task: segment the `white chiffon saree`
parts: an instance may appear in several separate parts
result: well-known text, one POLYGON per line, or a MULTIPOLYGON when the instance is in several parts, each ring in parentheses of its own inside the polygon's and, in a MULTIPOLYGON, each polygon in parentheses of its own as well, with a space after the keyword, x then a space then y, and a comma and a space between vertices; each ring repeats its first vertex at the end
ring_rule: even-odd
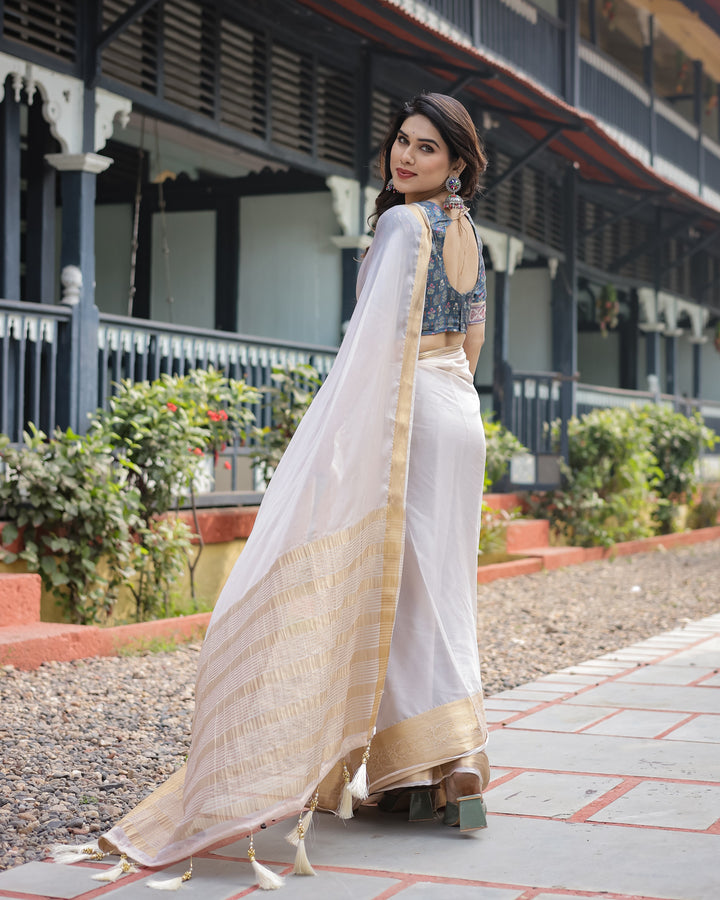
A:
POLYGON ((298 813, 320 785, 321 807, 336 809, 343 784, 342 767, 355 768, 375 728, 368 768, 371 792, 406 784, 433 784, 458 767, 486 773, 480 753, 486 741, 476 634, 476 559, 484 453, 478 401, 464 357, 441 355, 417 361, 432 233, 421 208, 410 204, 385 211, 359 273, 357 306, 334 365, 291 442, 264 497, 254 529, 216 604, 199 661, 191 747, 186 764, 100 840, 102 845, 147 866, 164 866, 213 845, 298 813))

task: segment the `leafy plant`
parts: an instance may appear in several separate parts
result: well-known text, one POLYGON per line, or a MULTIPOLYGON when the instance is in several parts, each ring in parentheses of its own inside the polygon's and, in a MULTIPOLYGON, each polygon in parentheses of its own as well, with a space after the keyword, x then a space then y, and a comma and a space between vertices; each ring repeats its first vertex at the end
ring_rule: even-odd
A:
MULTIPOLYGON (((617 541, 649 536, 653 533, 652 515, 657 506, 657 485, 663 476, 653 453, 650 433, 634 409, 595 409, 581 418, 573 418, 568 422, 569 461, 561 466, 564 478, 563 487, 546 493, 532 504, 533 511, 550 519, 557 537, 578 546, 608 546, 617 541)), ((553 423, 554 441, 559 441, 559 423, 553 423)))
POLYGON ((132 533, 139 523, 140 500, 138 491, 128 481, 126 468, 114 462, 111 446, 98 431, 81 438, 71 431, 56 431, 51 439, 31 425, 22 448, 14 448, 5 441, 0 452, 5 471, 0 486, 0 505, 9 521, 2 533, 1 561, 11 563, 19 557, 25 561, 29 570, 40 574, 45 589, 54 595, 72 622, 79 624, 101 621, 111 613, 120 587, 133 573, 132 560, 134 549, 132 533), (24 547, 18 555, 7 549, 21 532, 24 547))
POLYGON ((166 618, 170 615, 170 592, 172 587, 182 576, 191 546, 191 530, 187 524, 177 517, 168 517, 152 520, 138 529, 135 547, 134 566, 137 576, 128 586, 135 600, 137 621, 144 621, 155 618, 161 611, 166 618))
POLYGON ((650 434, 650 446, 661 472, 655 487, 659 500, 655 515, 660 533, 669 533, 677 529, 677 507, 691 498, 698 481, 698 460, 702 448, 712 449, 714 438, 712 431, 704 425, 702 419, 698 413, 688 417, 667 407, 656 405, 646 405, 639 410, 640 421, 650 434))
POLYGON ((484 490, 489 490, 492 485, 497 485, 508 472, 511 460, 515 456, 529 452, 513 433, 499 423, 494 422, 488 417, 484 422, 486 446, 486 462, 485 467, 484 490))
POLYGON ((481 515, 481 527, 478 551, 480 556, 506 552, 506 535, 508 523, 519 516, 519 510, 508 511, 491 507, 483 500, 481 515))
POLYGON ((188 528, 180 522, 162 526, 157 520, 188 495, 196 518, 195 490, 202 473, 198 465, 208 459, 216 461, 218 455, 230 442, 245 440, 254 416, 248 405, 258 401, 259 393, 241 381, 229 379, 216 369, 194 370, 185 376, 164 374, 154 382, 121 382, 106 411, 100 411, 93 425, 111 443, 128 468, 130 482, 139 492, 141 525, 137 531, 138 548, 136 564, 141 577, 133 588, 138 620, 152 615, 164 604, 167 610, 169 587, 187 564, 190 569, 192 598, 195 602, 195 571, 203 546, 199 530, 197 550, 192 553, 188 528))
POLYGON ((690 507, 687 523, 688 527, 692 529, 711 527, 718 524, 720 516, 720 485, 708 485, 701 488, 700 496, 690 507))
POLYGON ((266 485, 270 482, 271 477, 300 422, 322 382, 318 371, 308 363, 285 367, 273 367, 271 377, 274 385, 262 389, 270 401, 272 425, 253 429, 254 446, 251 452, 252 464, 266 485))

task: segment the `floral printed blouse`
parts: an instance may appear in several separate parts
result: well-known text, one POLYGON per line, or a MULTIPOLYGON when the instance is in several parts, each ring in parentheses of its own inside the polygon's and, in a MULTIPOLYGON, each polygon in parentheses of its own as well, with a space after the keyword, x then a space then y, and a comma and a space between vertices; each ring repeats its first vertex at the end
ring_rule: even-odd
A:
POLYGON ((485 323, 486 313, 486 282, 481 240, 469 216, 477 237, 479 257, 478 274, 477 282, 472 290, 466 293, 460 293, 449 283, 443 260, 444 241, 447 227, 451 220, 447 213, 437 204, 432 201, 421 201, 421 205, 428 216, 432 232, 432 247, 428 271, 422 330, 423 335, 451 332, 467 333, 468 325, 485 323))

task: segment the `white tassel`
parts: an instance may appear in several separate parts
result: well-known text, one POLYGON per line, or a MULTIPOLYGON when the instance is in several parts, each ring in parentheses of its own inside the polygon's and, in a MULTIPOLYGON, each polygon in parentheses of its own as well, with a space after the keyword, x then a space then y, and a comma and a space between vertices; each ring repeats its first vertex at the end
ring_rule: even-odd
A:
POLYGON ((293 871, 295 875, 310 876, 315 876, 316 874, 309 861, 305 846, 304 834, 301 822, 298 826, 299 838, 293 871))
POLYGON ((362 757, 361 764, 357 770, 349 786, 350 792, 354 798, 363 801, 367 799, 369 795, 369 782, 367 772, 367 764, 369 759, 372 740, 375 734, 375 728, 373 728, 372 734, 368 742, 362 757))
POLYGON ((161 880, 154 879, 146 882, 146 887, 158 890, 171 891, 175 891, 179 889, 184 881, 182 875, 171 879, 161 880))
POLYGON ((100 851, 97 842, 84 845, 70 845, 56 844, 51 846, 49 851, 50 855, 55 863, 66 865, 81 861, 100 860, 104 858, 104 853, 100 851))
POLYGON ((98 873, 92 876, 92 880, 104 882, 114 882, 127 875, 136 873, 140 870, 126 858, 128 857, 123 856, 118 864, 107 870, 98 873))
POLYGON ((284 885, 284 879, 256 861, 255 854, 253 836, 251 835, 248 853, 248 857, 250 861, 259 887, 263 890, 274 890, 278 889, 284 885))
POLYGON ((174 891, 178 890, 182 884, 192 879, 192 859, 191 859, 189 868, 180 876, 169 879, 162 880, 154 879, 146 882, 146 886, 155 890, 174 891))
POLYGON ((353 796, 350 790, 350 776, 346 765, 343 765, 343 776, 344 782, 338 807, 336 812, 339 818, 345 820, 349 819, 353 817, 353 796))
POLYGON ((319 801, 319 792, 317 789, 310 803, 309 809, 299 818, 297 825, 284 837, 290 844, 297 847, 300 840, 299 834, 301 829, 304 835, 308 833, 313 817, 319 801))

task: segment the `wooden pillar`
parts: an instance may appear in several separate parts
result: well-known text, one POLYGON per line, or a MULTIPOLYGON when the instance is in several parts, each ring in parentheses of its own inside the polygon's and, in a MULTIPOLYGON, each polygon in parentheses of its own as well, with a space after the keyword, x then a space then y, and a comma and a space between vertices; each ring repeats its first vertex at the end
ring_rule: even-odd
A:
POLYGON ((21 300, 20 271, 21 252, 20 247, 20 198, 21 194, 20 179, 21 150, 20 145, 20 106, 15 100, 10 77, 6 81, 3 101, 0 105, 0 296, 6 299, 21 300))
POLYGON ((665 336, 665 348, 666 352, 665 365, 665 392, 671 395, 675 395, 677 382, 676 361, 677 337, 673 334, 665 336))
POLYGON ((216 212, 216 254, 215 277, 215 328, 234 333, 237 329, 239 280, 240 227, 239 222, 239 197, 232 195, 219 200, 216 212))
POLYGON ((693 86, 693 102, 694 122, 698 130, 697 147, 697 168, 699 191, 702 192, 702 188, 705 181, 705 155, 702 141, 703 137, 703 98, 702 94, 703 74, 703 65, 701 60, 695 60, 693 64, 694 83, 693 86))
POLYGON ((512 372, 509 362, 509 324, 510 302, 509 243, 508 237, 505 262, 500 261, 500 266, 494 269, 494 315, 493 338, 493 407, 496 420, 507 428, 512 426, 512 372))
POLYGON ((576 108, 580 106, 579 48, 579 4, 573 0, 569 0, 565 4, 564 59, 564 76, 563 83, 565 100, 572 106, 576 108))
POLYGON ((77 272, 77 288, 65 301, 71 305, 73 313, 70 328, 60 349, 66 361, 60 372, 58 391, 58 419, 61 426, 68 426, 83 434, 87 428, 88 415, 99 406, 98 387, 98 337, 99 315, 94 301, 95 273, 94 221, 96 176, 110 165, 111 159, 92 153, 76 154, 48 154, 47 161, 60 172, 62 207, 61 268, 64 273, 69 267, 77 272))
POLYGON ((638 321, 638 303, 636 291, 629 292, 630 306, 630 315, 629 320, 622 320, 618 328, 620 359, 620 387, 629 390, 638 390, 638 374, 637 370, 638 358, 638 338, 639 334, 638 321))
POLYGON ((650 93, 650 106, 648 112, 650 118, 649 127, 649 147, 651 163, 653 162, 656 153, 657 135, 655 108, 654 71, 654 53, 655 23, 654 16, 650 15, 648 19, 647 34, 647 42, 643 48, 643 70, 645 83, 650 93))
POLYGON ((26 298, 31 301, 51 304, 55 302, 56 287, 55 282, 55 222, 56 200, 56 171, 45 161, 45 155, 53 150, 55 143, 43 118, 41 102, 37 99, 28 110, 27 188, 26 197, 26 285, 25 290, 26 298))
POLYGON ((694 340, 692 343, 693 365, 692 384, 692 396, 696 399, 700 399, 702 394, 702 367, 701 363, 702 353, 702 344, 700 340, 694 340))
POLYGON ((560 388, 561 450, 563 457, 567 460, 568 452, 567 423, 575 414, 576 404, 575 376, 577 371, 578 336, 577 289, 577 171, 573 165, 566 170, 563 183, 563 222, 565 259, 560 264, 560 269, 553 283, 552 312, 553 338, 552 356, 554 370, 566 377, 560 388))

